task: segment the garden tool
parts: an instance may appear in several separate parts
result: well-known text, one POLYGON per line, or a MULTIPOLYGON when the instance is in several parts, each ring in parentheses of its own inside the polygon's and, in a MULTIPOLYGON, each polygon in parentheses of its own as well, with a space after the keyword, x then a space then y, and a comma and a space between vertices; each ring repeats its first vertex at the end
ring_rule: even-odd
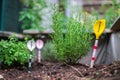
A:
POLYGON ((28 66, 28 73, 31 73, 31 69, 32 59, 32 51, 34 50, 35 46, 35 42, 33 40, 29 40, 27 43, 27 46, 30 51, 30 56, 28 66))
POLYGON ((41 50, 44 44, 42 40, 37 40, 36 42, 36 46, 38 50, 38 56, 37 54, 38 59, 38 63, 41 63, 41 50))
POLYGON ((90 68, 93 68, 96 54, 97 49, 98 45, 98 41, 100 37, 104 31, 105 29, 105 25, 106 21, 103 19, 101 20, 97 20, 94 24, 94 31, 96 38, 93 51, 90 65, 90 68))

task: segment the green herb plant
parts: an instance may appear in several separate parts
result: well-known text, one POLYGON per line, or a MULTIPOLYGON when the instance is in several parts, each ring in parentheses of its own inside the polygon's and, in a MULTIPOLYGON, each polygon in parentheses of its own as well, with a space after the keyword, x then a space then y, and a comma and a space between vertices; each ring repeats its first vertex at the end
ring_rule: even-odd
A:
POLYGON ((57 60, 56 52, 54 44, 51 42, 47 42, 43 48, 42 52, 42 56, 43 60, 48 61, 56 62, 57 60))
POLYGON ((54 31, 53 35, 51 35, 53 44, 55 45, 55 48, 57 52, 56 55, 58 60, 61 61, 65 62, 66 63, 75 63, 83 56, 84 56, 89 49, 91 42, 92 37, 91 34, 85 26, 85 24, 81 24, 81 23, 72 18, 66 19, 68 20, 64 23, 62 23, 63 14, 59 12, 60 13, 55 12, 53 16, 53 23, 52 27, 54 31), (63 27, 63 26, 67 28, 65 30, 63 27))
POLYGON ((22 21, 22 28, 25 29, 36 29, 42 31, 43 29, 42 25, 41 27, 40 24, 42 20, 42 16, 41 12, 46 6, 46 4, 44 0, 24 0, 23 2, 26 7, 24 8, 23 9, 20 13, 19 21, 22 21))
POLYGON ((10 66, 14 65, 15 61, 16 62, 22 65, 26 62, 27 62, 27 61, 29 57, 29 52, 26 45, 26 42, 20 42, 19 40, 12 36, 10 36, 8 41, 6 40, 1 40, 0 43, 0 48, 1 46, 0 51, 0 62, 4 63, 5 65, 10 66))

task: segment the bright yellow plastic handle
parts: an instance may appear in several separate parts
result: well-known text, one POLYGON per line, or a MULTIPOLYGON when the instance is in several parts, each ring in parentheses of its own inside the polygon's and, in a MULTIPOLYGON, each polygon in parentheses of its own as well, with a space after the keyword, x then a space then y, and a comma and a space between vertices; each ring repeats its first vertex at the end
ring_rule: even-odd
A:
POLYGON ((100 39, 99 38, 104 31, 106 26, 106 22, 105 19, 101 19, 103 20, 97 20, 94 24, 94 32, 96 36, 96 39, 100 39))

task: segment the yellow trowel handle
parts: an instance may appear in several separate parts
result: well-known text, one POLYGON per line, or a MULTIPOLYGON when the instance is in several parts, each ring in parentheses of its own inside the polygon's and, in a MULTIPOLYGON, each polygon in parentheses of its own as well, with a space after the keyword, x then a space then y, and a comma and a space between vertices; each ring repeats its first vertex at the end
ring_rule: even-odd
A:
POLYGON ((100 39, 99 38, 104 31, 106 26, 105 25, 106 21, 103 19, 101 20, 97 20, 94 24, 94 32, 96 36, 96 39, 100 39))

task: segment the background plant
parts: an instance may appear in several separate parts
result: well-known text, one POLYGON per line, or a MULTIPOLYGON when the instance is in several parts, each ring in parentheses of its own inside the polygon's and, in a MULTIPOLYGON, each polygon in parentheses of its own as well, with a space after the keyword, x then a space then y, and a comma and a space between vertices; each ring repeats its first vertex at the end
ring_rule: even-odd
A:
POLYGON ((63 14, 61 13, 54 12, 56 13, 53 16, 53 23, 52 27, 54 31, 54 33, 55 34, 51 35, 53 44, 55 45, 55 48, 57 52, 57 58, 60 62, 61 61, 68 63, 76 63, 81 57, 81 56, 85 55, 88 50, 89 49, 92 37, 90 34, 89 30, 84 26, 86 25, 82 24, 74 19, 73 18, 67 19, 69 20, 64 23, 62 23, 63 19, 61 18, 63 18, 63 14), (67 28, 65 29, 63 27, 63 26, 67 28), (65 34, 64 33, 65 30, 65 34))
POLYGON ((107 28, 111 28, 113 23, 114 23, 115 20, 119 17, 120 13, 120 2, 117 2, 117 0, 109 0, 113 3, 111 5, 105 4, 103 4, 102 7, 101 5, 99 10, 96 10, 92 8, 91 11, 91 15, 94 15, 97 19, 101 19, 101 18, 106 20, 106 26, 107 28), (103 14, 100 13, 103 12, 103 14))
POLYGON ((1 46, 0 51, 0 62, 4 63, 6 65, 10 66, 14 64, 16 62, 23 65, 28 59, 29 57, 29 52, 26 45, 26 42, 20 42, 19 40, 12 36, 10 36, 9 39, 9 41, 5 40, 1 40, 0 43, 0 48, 1 46))
POLYGON ((57 60, 57 58, 56 53, 57 55, 54 44, 51 42, 47 42, 44 47, 42 51, 42 56, 43 60, 48 61, 56 62, 57 60))
POLYGON ((22 28, 25 29, 36 29, 42 31, 43 29, 42 25, 41 27, 40 24, 40 23, 42 19, 42 14, 40 13, 46 6, 46 4, 44 0, 21 0, 24 4, 26 6, 20 13, 19 21, 22 21, 22 28))
POLYGON ((114 21, 118 18, 120 13, 119 12, 120 7, 120 3, 119 3, 115 0, 110 0, 112 1, 112 5, 108 8, 108 6, 107 5, 103 5, 102 9, 105 8, 107 9, 103 15, 103 18, 106 19, 106 27, 109 28, 111 27, 114 21))

